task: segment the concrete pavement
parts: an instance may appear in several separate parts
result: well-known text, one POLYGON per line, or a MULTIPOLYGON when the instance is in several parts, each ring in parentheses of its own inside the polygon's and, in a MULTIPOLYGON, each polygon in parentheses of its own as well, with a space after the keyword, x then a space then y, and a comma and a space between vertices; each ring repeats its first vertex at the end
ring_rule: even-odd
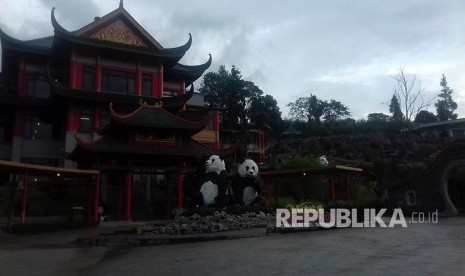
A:
POLYGON ((465 217, 439 218, 439 224, 409 224, 409 228, 355 228, 287 234, 276 234, 254 238, 156 246, 134 247, 101 247, 77 246, 71 242, 84 233, 80 231, 74 231, 13 237, 1 235, 0 259, 1 275, 189 275, 303 275, 307 274, 320 275, 416 275, 420 274, 433 275, 465 275, 465 217))

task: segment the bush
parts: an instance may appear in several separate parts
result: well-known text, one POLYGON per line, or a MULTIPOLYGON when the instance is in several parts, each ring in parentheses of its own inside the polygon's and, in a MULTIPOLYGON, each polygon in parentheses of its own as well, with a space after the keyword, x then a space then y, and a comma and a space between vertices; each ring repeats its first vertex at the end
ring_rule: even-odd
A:
POLYGON ((311 156, 304 156, 300 157, 293 157, 285 158, 282 162, 279 167, 281 169, 301 169, 318 168, 323 166, 320 163, 319 158, 311 156))
POLYGON ((378 199, 376 195, 377 187, 377 182, 375 181, 370 181, 369 183, 363 184, 357 186, 355 194, 355 206, 359 208, 373 208, 377 206, 378 204, 378 199))
POLYGON ((296 204, 290 204, 285 207, 288 209, 324 209, 325 207, 325 206, 322 202, 316 201, 306 201, 296 204))
POLYGON ((278 200, 276 204, 275 208, 288 208, 286 207, 292 204, 295 204, 296 202, 293 198, 289 197, 278 197, 278 200))

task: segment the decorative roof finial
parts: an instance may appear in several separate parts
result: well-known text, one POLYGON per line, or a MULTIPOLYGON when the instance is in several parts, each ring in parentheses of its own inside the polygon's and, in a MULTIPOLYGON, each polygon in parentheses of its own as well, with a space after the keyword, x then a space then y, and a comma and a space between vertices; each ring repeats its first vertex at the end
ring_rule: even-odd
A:
POLYGON ((123 0, 120 0, 119 7, 122 8, 123 8, 123 0))

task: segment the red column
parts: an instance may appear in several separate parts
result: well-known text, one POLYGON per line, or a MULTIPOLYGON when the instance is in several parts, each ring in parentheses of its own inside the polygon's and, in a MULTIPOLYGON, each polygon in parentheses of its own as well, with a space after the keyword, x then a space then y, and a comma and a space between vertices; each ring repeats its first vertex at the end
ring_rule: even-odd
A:
POLYGON ((82 72, 83 68, 82 64, 76 63, 74 63, 74 72, 75 76, 74 79, 75 83, 74 88, 78 89, 82 89, 82 72))
POLYGON ((261 131, 259 131, 259 147, 261 152, 260 153, 259 161, 262 162, 263 162, 264 156, 264 152, 262 152, 264 149, 264 133, 261 131))
POLYGON ((178 208, 183 208, 183 188, 182 184, 183 177, 184 165, 185 164, 181 165, 178 177, 178 208))
POLYGON ((75 88, 75 75, 76 67, 75 62, 72 57, 70 62, 69 75, 69 87, 71 88, 75 88))
POLYGON ((17 93, 19 97, 23 97, 26 95, 27 77, 25 69, 25 65, 24 60, 21 60, 18 74, 18 78, 17 93))
POLYGON ((13 137, 22 137, 23 131, 23 119, 21 115, 17 111, 15 118, 15 122, 13 132, 13 137))
POLYGON ((158 97, 158 92, 159 86, 158 82, 159 82, 158 74, 152 74, 152 97, 158 97))
POLYGON ((140 69, 140 66, 138 65, 136 70, 136 74, 135 89, 137 95, 139 96, 141 95, 142 85, 142 73, 140 69))
POLYGON ((99 131, 100 127, 100 110, 98 107, 93 114, 93 132, 96 133, 99 131))
POLYGON ((66 130, 69 131, 74 131, 78 129, 79 121, 79 117, 74 107, 70 106, 68 109, 67 120, 66 130))
POLYGON ((94 86, 96 91, 101 91, 101 87, 102 73, 101 61, 100 57, 98 57, 95 69, 95 82, 94 86))
POLYGON ((180 95, 184 95, 185 93, 185 81, 183 81, 180 85, 181 88, 180 95))
POLYGON ((21 212, 21 223, 25 224, 25 219, 27 202, 28 184, 29 178, 29 174, 27 171, 24 176, 23 183, 22 199, 21 212))
POLYGON ((126 189, 127 187, 126 194, 126 219, 129 220, 131 219, 131 195, 132 191, 133 173, 130 171, 127 172, 126 183, 126 189))
POLYGON ((162 97, 163 95, 163 67, 164 66, 160 65, 158 70, 159 70, 157 75, 158 81, 157 93, 157 97, 162 97))
POLYGON ((221 146, 220 141, 219 132, 220 128, 219 123, 219 111, 217 110, 215 110, 213 114, 213 128, 216 133, 216 137, 215 146, 216 149, 220 149, 221 146))
POLYGON ((98 218, 99 200, 100 180, 100 175, 96 175, 94 178, 94 195, 93 214, 93 219, 96 224, 98 222, 98 218))

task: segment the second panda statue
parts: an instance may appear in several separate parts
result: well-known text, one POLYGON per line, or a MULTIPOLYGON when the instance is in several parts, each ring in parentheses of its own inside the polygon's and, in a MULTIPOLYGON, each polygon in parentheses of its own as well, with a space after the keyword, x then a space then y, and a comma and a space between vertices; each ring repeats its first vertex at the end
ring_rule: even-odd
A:
POLYGON ((258 175, 259 170, 257 164, 253 160, 249 159, 245 159, 239 166, 236 178, 234 184, 233 189, 235 201, 241 205, 249 206, 252 205, 261 205, 263 202, 263 198, 260 196, 262 191, 259 180, 258 175))

